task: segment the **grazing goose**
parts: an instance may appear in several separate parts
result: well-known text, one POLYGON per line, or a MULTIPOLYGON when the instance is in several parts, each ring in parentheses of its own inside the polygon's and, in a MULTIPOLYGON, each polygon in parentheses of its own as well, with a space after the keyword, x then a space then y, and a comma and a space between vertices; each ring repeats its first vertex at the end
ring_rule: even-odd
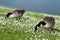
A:
POLYGON ((37 27, 40 27, 41 23, 44 27, 44 28, 49 30, 49 29, 53 30, 53 26, 55 25, 55 19, 53 17, 49 17, 47 16, 42 20, 44 21, 40 21, 35 27, 35 31, 37 31, 37 27))
POLYGON ((5 17, 6 18, 12 17, 13 18, 21 18, 23 15, 25 11, 26 10, 19 10, 17 9, 13 11, 8 13, 5 17))

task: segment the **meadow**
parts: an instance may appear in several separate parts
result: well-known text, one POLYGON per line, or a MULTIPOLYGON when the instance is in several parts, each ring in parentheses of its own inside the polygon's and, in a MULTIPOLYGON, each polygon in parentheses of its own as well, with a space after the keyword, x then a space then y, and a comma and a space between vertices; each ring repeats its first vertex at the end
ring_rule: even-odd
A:
POLYGON ((56 23, 54 27, 55 28, 59 30, 60 30, 60 16, 58 15, 48 14, 35 12, 31 12, 26 10, 26 11, 20 20, 16 20, 15 18, 11 18, 5 19, 5 15, 9 12, 17 8, 12 8, 1 6, 0 7, 0 40, 60 40, 60 31, 50 32, 48 30, 44 31, 45 30, 43 26, 42 26, 39 28, 38 28, 37 32, 34 32, 34 27, 39 21, 44 20, 42 19, 46 16, 51 16, 55 18, 55 21, 56 23))

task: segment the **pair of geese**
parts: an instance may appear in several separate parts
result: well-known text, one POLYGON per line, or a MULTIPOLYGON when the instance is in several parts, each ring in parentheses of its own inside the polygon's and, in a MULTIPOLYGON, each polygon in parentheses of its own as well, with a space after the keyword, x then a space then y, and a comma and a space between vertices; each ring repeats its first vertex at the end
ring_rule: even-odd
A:
MULTIPOLYGON (((35 33, 37 31, 37 27, 40 27, 41 25, 45 27, 43 28, 49 29, 47 30, 51 29, 52 31, 55 24, 55 19, 52 17, 47 16, 45 17, 44 17, 42 21, 40 21, 37 25, 36 23, 35 30, 34 29, 35 33)), ((25 10, 19 10, 17 9, 13 11, 8 13, 6 13, 8 14, 4 17, 7 18, 11 17, 20 19, 23 15, 25 12, 25 10)))

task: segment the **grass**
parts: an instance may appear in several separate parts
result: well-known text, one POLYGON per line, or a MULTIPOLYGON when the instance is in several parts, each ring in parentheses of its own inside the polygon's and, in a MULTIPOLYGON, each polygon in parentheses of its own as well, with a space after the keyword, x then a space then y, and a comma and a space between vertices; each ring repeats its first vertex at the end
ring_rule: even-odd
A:
POLYGON ((26 12, 23 16, 19 21, 14 18, 13 20, 12 18, 5 20, 4 18, 6 14, 10 11, 15 10, 13 8, 3 7, 5 6, 0 6, 0 40, 60 40, 60 32, 58 32, 56 31, 55 33, 47 31, 43 31, 46 30, 42 27, 37 29, 39 30, 35 33, 34 30, 34 26, 46 16, 51 16, 55 18, 56 23, 54 27, 55 28, 59 30, 60 30, 60 16, 57 15, 47 14, 35 12, 26 11, 26 12))

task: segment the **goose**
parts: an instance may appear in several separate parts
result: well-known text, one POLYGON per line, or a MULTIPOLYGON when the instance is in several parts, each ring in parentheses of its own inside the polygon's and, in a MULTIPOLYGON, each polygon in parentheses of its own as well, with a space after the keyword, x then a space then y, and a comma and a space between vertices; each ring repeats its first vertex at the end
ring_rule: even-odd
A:
POLYGON ((6 14, 8 15, 5 16, 5 20, 7 18, 21 18, 23 15, 25 11, 26 10, 21 10, 17 9, 13 11, 6 14))
POLYGON ((41 21, 35 26, 35 30, 33 31, 37 31, 37 27, 40 27, 41 24, 44 28, 49 30, 50 28, 52 31, 55 24, 55 19, 52 17, 47 16, 45 17, 44 17, 43 21, 41 21))

